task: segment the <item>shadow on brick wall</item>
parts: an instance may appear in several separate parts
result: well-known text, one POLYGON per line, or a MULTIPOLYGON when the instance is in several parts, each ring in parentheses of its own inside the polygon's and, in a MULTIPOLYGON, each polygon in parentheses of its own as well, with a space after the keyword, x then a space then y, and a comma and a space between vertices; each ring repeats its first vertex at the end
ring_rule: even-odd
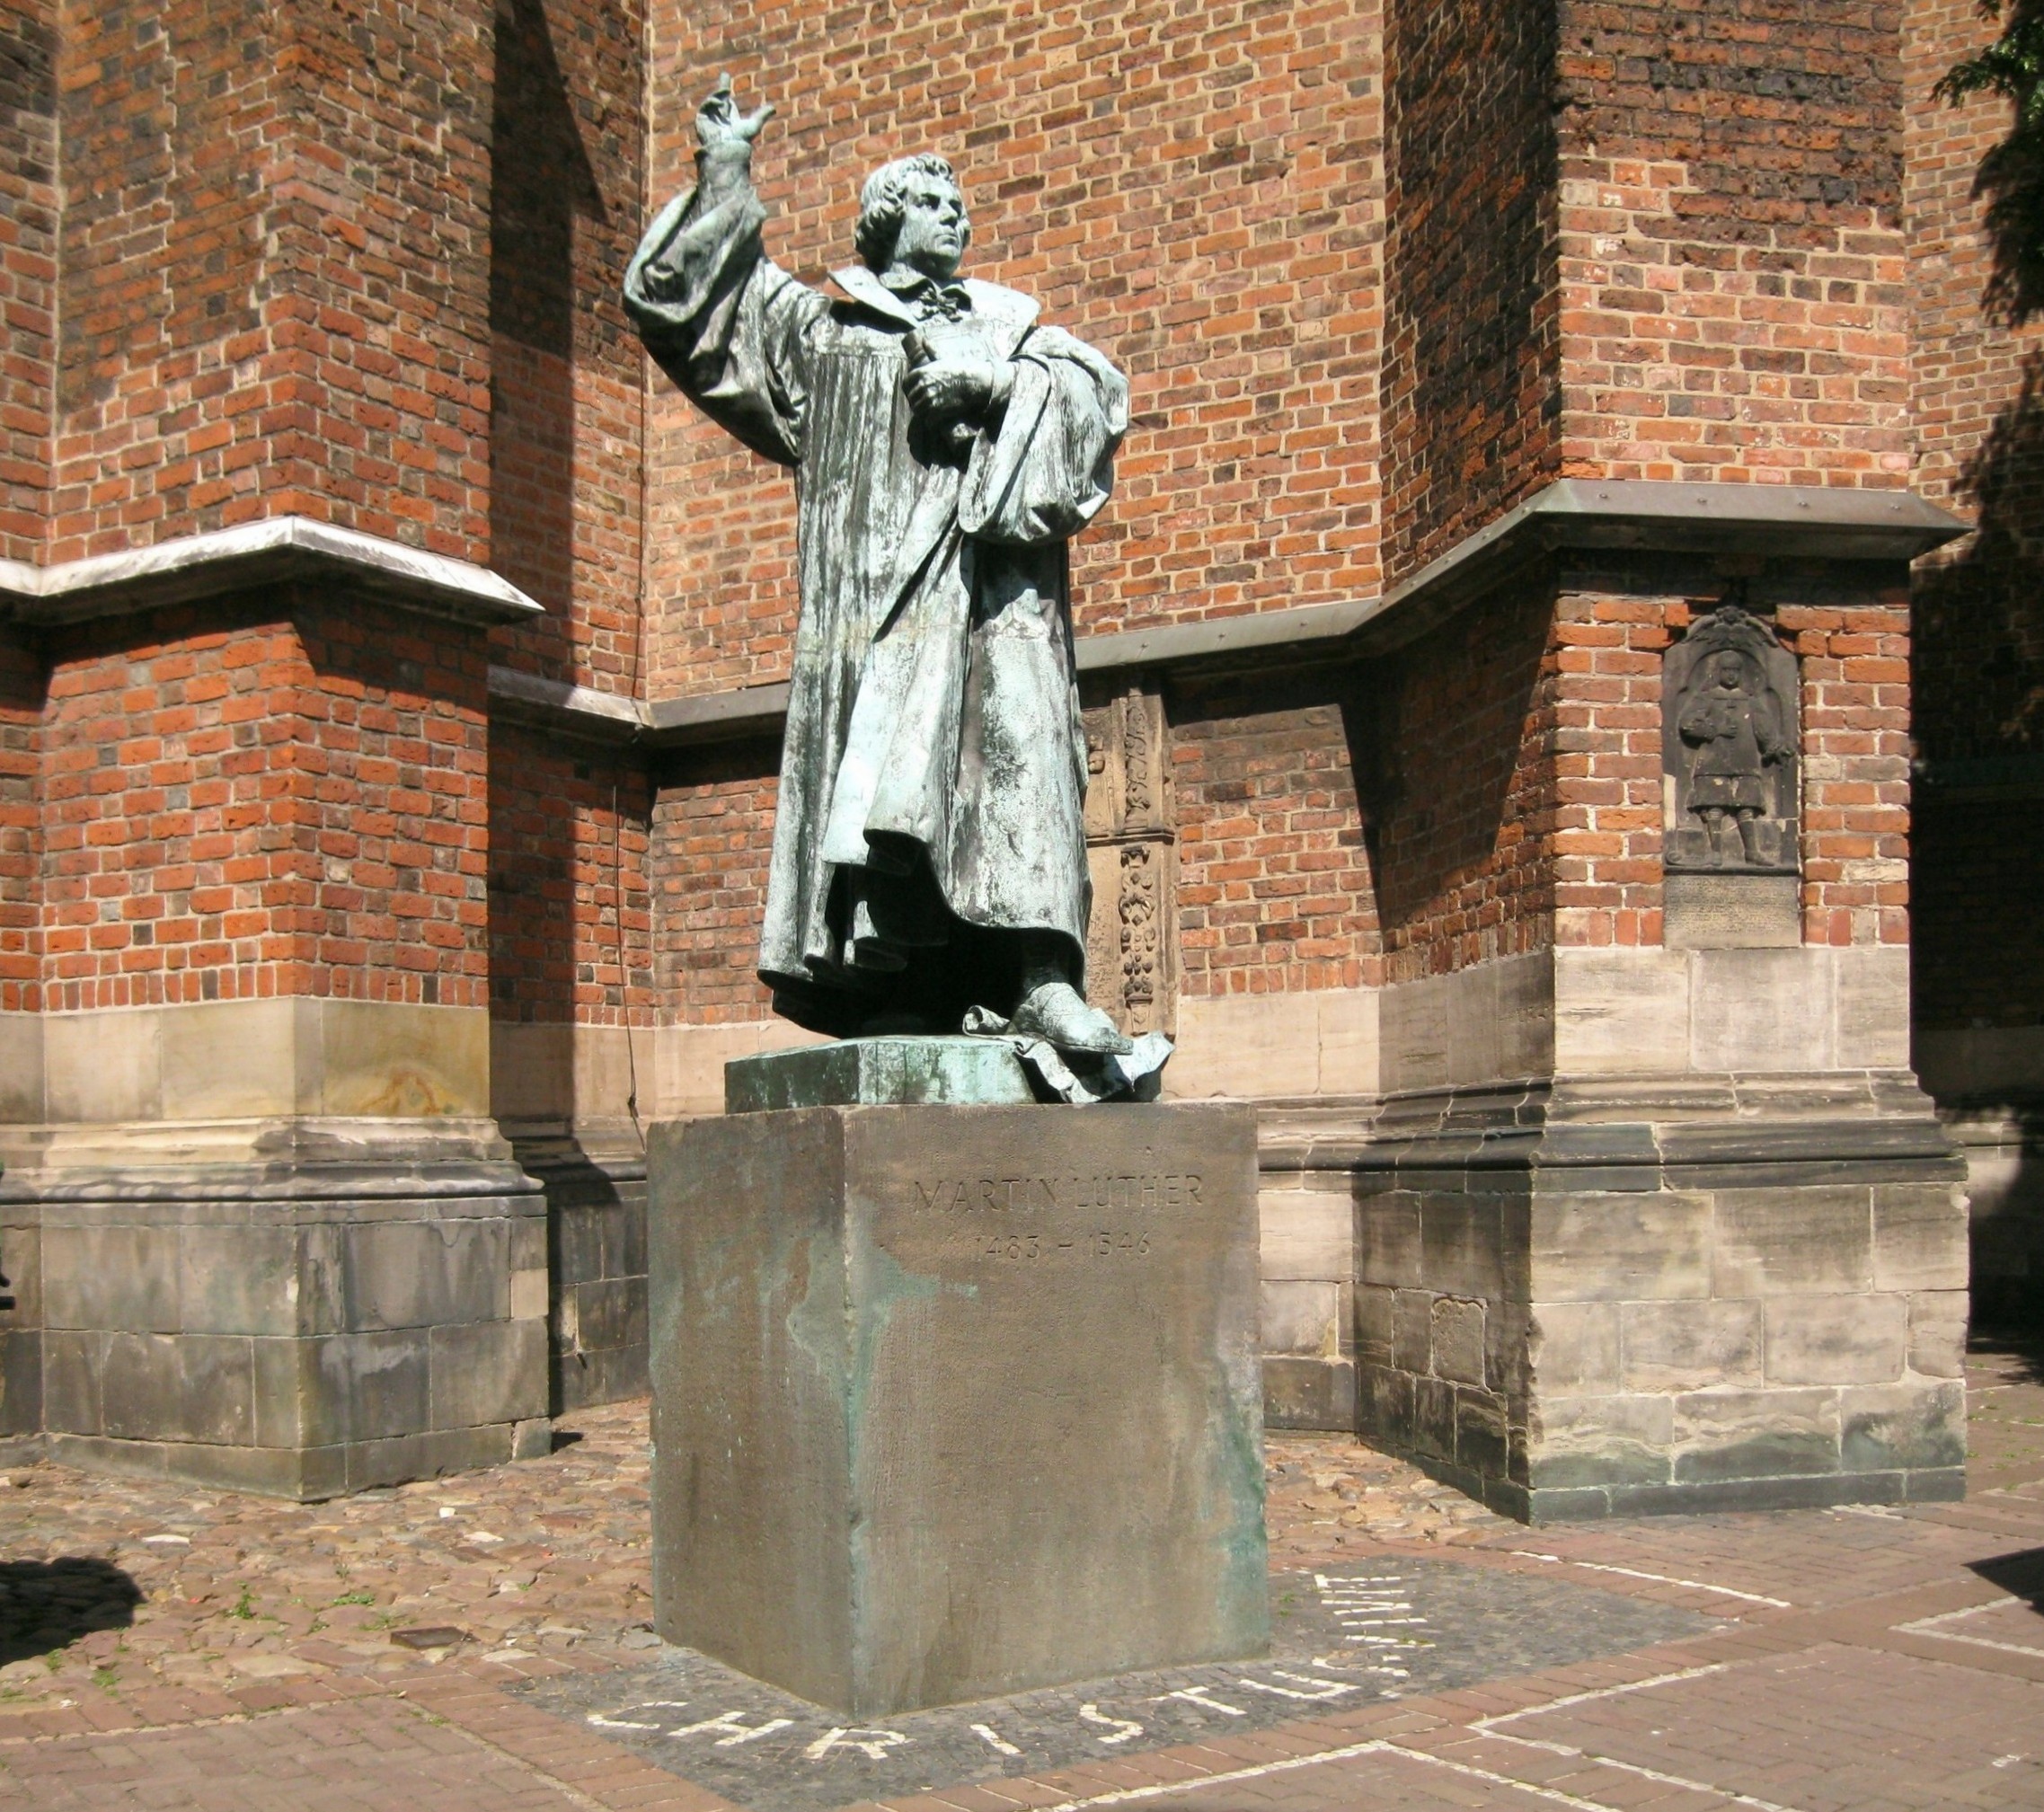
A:
POLYGON ((1959 1115, 1972 1173, 1975 1316, 2000 1325, 2044 1325, 2044 350, 2027 358, 2019 390, 1963 472, 1960 492, 1978 507, 1978 530, 1951 557, 1919 570, 1914 588, 1913 1010, 1919 1070, 1942 1106, 1959 1115))
POLYGON ((543 0, 511 0, 500 13, 495 45, 490 318, 492 334, 491 544, 493 568, 548 607, 548 617, 521 638, 539 637, 566 673, 567 617, 574 575, 576 231, 578 217, 603 222, 606 209, 550 37, 543 0))
MULTIPOLYGON (((1525 758, 1543 706, 1541 685, 1554 593, 1544 575, 1502 591, 1367 673, 1363 689, 1345 709, 1385 956, 1421 950, 1421 972, 1430 974, 1479 959, 1474 937, 1526 937, 1508 928, 1552 911, 1552 888, 1530 856, 1541 820, 1528 790, 1538 778, 1525 758)), ((1483 956, 1520 946, 1510 941, 1483 956)))

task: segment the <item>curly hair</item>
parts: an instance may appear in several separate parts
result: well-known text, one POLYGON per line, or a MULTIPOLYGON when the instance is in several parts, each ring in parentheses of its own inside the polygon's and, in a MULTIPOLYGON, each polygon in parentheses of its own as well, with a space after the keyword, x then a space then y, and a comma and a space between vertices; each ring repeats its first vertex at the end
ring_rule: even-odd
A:
MULTIPOLYGON (((949 181, 962 198, 962 190, 951 164, 937 154, 924 152, 894 160, 875 170, 864 182, 861 196, 861 210, 855 230, 855 247, 863 262, 876 272, 883 270, 891 261, 906 208, 907 179, 916 174, 935 175, 949 181)), ((965 237, 969 240, 969 220, 965 222, 965 237)))

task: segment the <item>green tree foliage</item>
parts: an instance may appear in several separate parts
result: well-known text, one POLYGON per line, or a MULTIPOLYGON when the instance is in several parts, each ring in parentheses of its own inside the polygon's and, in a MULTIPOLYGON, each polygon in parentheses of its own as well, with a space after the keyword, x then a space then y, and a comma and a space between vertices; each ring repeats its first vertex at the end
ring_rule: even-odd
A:
POLYGON ((2018 323, 2044 312, 2044 0, 1981 0, 1982 15, 2001 22, 2001 35, 1976 55, 1956 63, 1939 82, 1933 93, 1954 104, 1977 94, 1994 93, 2012 102, 2014 116, 2007 137, 1983 158, 1975 181, 1974 194, 1987 200, 1986 223, 1995 244, 1995 267, 1985 301, 1993 311, 2018 323))

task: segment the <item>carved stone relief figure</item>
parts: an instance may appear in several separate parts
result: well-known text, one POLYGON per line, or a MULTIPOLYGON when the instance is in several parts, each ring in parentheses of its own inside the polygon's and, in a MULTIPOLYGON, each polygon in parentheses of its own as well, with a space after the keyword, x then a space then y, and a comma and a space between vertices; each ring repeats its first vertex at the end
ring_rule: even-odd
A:
POLYGON ((1735 605, 1726 605, 1703 617, 1665 657, 1663 678, 1665 868, 1669 873, 1796 873, 1800 867, 1800 714, 1796 663, 1765 623, 1735 605))
POLYGON ((1173 1032, 1178 980, 1176 856, 1165 719, 1160 694, 1139 679, 1123 683, 1112 695, 1084 712, 1089 771, 1086 829, 1093 895, 1088 940, 1089 998, 1132 1038, 1151 1031, 1173 1032))

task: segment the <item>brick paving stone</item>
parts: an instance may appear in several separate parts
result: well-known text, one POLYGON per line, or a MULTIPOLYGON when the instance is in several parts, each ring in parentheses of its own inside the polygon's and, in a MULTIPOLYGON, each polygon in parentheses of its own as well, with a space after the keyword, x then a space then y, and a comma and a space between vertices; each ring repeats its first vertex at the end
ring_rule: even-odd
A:
MULTIPOLYGON (((1181 1699, 1137 1710, 1125 1679, 1043 1698, 1042 1719, 1070 1723, 1080 1702, 1146 1727, 1127 1747, 1052 1750, 1017 1723, 1019 1757, 1000 1757, 969 1730, 997 1711, 967 1707, 913 1783, 845 1779, 839 1801, 865 1794, 945 1812, 993 1812, 1099 1799, 1222 1812, 1361 1806, 1713 1809, 1765 1803, 1810 1812, 1956 1805, 2044 1808, 2043 1661, 2044 1501, 2044 1367, 2020 1348, 1972 1355, 1973 1494, 1966 1504, 1650 1520, 1529 1530, 1492 1516, 1395 1460, 1337 1436, 1270 1439, 1270 1518, 1280 1666, 1323 1645, 1317 1576, 1391 1578, 1428 1621, 1410 1679, 1377 1683, 1401 1698, 1270 1704, 1244 1727, 1181 1699)), ((617 1706, 663 1669, 691 1665, 649 1631, 645 1405, 625 1403, 573 1418, 574 1440, 544 1461, 314 1507, 31 1465, 8 1474, 0 1504, 0 1805, 356 1812, 361 1807, 641 1807, 675 1812, 831 1803, 830 1793, 784 1794, 797 1763, 712 1778, 668 1737, 594 1728, 579 1707, 617 1706), (469 1632, 456 1649, 413 1652, 391 1642, 392 1631, 439 1625, 469 1632)), ((1223 1697, 1199 1670, 1175 1670, 1170 1680, 1223 1697)))
POLYGON ((453 1728, 438 1726, 393 1697, 242 1722, 173 1728, 85 1745, 26 1744, 0 1748, 0 1803, 36 1807, 41 1812, 171 1806, 252 1812, 348 1812, 412 1805, 455 1812, 560 1812, 579 1803, 561 1788, 453 1728))

